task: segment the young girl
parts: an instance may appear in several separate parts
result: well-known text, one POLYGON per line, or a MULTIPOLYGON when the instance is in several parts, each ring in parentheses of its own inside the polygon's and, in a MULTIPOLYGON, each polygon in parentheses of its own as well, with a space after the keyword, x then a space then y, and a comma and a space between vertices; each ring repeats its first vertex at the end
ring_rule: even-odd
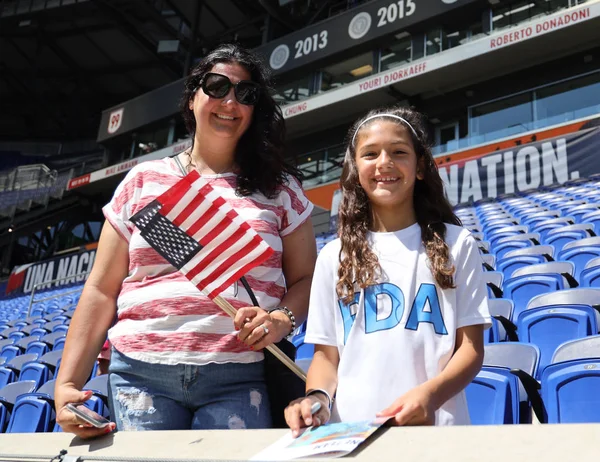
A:
POLYGON ((444 194, 443 185, 427 143, 424 118, 413 110, 396 108, 372 111, 350 128, 341 182, 343 194, 339 215, 339 238, 323 247, 318 258, 311 291, 306 341, 315 344, 315 354, 308 373, 306 398, 293 401, 285 411, 288 424, 296 436, 302 427, 333 421, 357 421, 390 415, 395 425, 469 424, 469 415, 463 390, 480 370, 483 357, 483 329, 490 321, 480 256, 473 237, 460 224, 444 194), (311 408, 318 401, 321 409, 311 415, 311 408))

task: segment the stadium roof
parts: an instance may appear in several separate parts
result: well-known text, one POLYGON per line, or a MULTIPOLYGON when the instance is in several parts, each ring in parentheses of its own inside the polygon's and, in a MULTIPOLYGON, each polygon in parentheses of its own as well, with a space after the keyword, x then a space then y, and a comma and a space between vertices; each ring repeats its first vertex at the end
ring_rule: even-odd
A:
POLYGON ((334 13, 336 2, 329 0, 194 0, 0 0, 0 99, 2 106, 0 113, 0 140, 54 140, 95 139, 102 110, 183 77, 193 57, 198 57, 219 42, 236 40, 248 47, 258 47, 265 38, 273 39, 334 13), (265 24, 270 24, 271 37, 264 37, 265 24))

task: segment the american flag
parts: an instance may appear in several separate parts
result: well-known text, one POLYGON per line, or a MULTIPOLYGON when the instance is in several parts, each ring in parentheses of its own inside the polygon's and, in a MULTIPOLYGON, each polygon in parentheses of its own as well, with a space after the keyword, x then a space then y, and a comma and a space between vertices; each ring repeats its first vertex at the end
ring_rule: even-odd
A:
POLYGON ((226 288, 250 270, 267 260, 274 251, 196 171, 192 171, 172 187, 133 216, 131 220, 140 230, 141 235, 159 254, 180 271, 197 287, 213 300, 226 288))

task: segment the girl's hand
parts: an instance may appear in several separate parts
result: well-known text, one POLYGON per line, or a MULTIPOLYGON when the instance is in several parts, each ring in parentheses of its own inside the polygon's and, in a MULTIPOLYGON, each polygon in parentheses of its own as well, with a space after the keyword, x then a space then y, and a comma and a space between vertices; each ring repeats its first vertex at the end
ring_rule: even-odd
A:
POLYGON ((291 322, 285 313, 278 311, 270 313, 258 307, 245 307, 239 309, 234 320, 234 326, 238 333, 238 338, 253 350, 260 350, 273 343, 277 343, 289 334, 291 330, 291 322))
POLYGON ((71 403, 78 403, 87 401, 92 395, 92 391, 80 391, 68 384, 60 385, 55 388, 56 421, 62 428, 63 432, 73 433, 83 439, 87 439, 110 433, 116 428, 116 424, 112 422, 104 428, 97 428, 82 420, 66 408, 66 404, 71 403))
POLYGON ((393 416, 389 424, 400 426, 435 425, 435 413, 436 409, 434 405, 433 394, 429 389, 425 383, 414 388, 397 399, 387 408, 378 413, 376 417, 386 417, 393 416))
POLYGON ((330 412, 328 406, 328 398, 318 392, 307 397, 294 400, 286 408, 284 412, 286 422, 292 431, 293 438, 300 435, 300 429, 311 426, 316 427, 327 423, 330 418, 330 412), (311 414, 311 407, 318 402, 321 404, 320 408, 315 414, 311 414))

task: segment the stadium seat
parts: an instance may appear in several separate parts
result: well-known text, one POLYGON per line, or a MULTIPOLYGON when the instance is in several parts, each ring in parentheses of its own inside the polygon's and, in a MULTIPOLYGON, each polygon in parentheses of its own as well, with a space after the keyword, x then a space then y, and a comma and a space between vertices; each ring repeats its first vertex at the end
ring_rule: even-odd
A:
POLYGON ((567 243, 559 255, 559 259, 572 262, 575 266, 575 273, 574 277, 579 281, 581 280, 582 273, 590 260, 600 257, 600 246, 594 246, 566 248, 569 244, 567 243))
POLYGON ((502 289, 504 276, 501 272, 493 271, 487 271, 482 274, 488 288, 488 296, 491 298, 502 298, 502 289))
POLYGON ((7 362, 11 360, 21 354, 21 350, 16 346, 13 344, 8 345, 4 346, 0 352, 0 356, 4 357, 7 362))
POLYGON ((513 424, 519 423, 519 410, 518 379, 509 373, 491 368, 483 368, 465 389, 466 397, 472 425, 490 425, 513 424))
POLYGON ((568 251, 566 250, 582 247, 596 247, 600 249, 600 236, 593 236, 595 237, 590 237, 566 244, 563 248, 563 251, 568 251))
POLYGON ((511 258, 517 256, 529 256, 540 255, 545 257, 546 261, 554 261, 555 250, 553 246, 547 245, 537 245, 535 246, 528 246, 524 248, 516 249, 508 252, 504 254, 504 258, 511 258))
POLYGON ((497 246, 492 250, 498 260, 506 257, 511 255, 506 255, 517 250, 521 250, 525 248, 529 248, 533 246, 533 243, 530 241, 516 241, 512 242, 508 242, 497 246))
POLYGON ((565 286, 566 285, 571 288, 578 287, 578 282, 574 279, 575 265, 571 262, 553 261, 525 266, 514 271, 512 275, 513 278, 526 275, 558 274, 564 277, 565 286))
POLYGON ((489 270, 494 270, 496 263, 496 259, 494 255, 490 254, 481 254, 481 256, 484 266, 489 270))
POLYGON ((584 233, 584 237, 589 237, 593 236, 593 225, 589 224, 573 224, 571 225, 563 226, 559 228, 548 231, 545 235, 545 238, 549 238, 558 234, 569 232, 580 232, 584 233))
POLYGON ((595 359, 580 359, 552 364, 546 367, 541 375, 542 395, 546 413, 545 423, 600 423, 600 395, 598 391, 600 387, 600 358, 595 359))
POLYGON ((89 400, 85 402, 86 407, 107 418, 110 416, 109 403, 108 397, 109 393, 108 388, 108 374, 95 377, 90 380, 84 385, 83 390, 89 390, 93 391, 93 395, 89 400))
MULTIPOLYGON (((530 241, 535 245, 539 245, 540 235, 539 233, 523 233, 519 234, 505 235, 494 241, 496 246, 509 242, 522 241, 530 241)), ((492 244, 492 242, 489 243, 492 244)))
MULTIPOLYGON (((551 273, 546 274, 525 274, 521 276, 512 277, 506 281, 503 286, 503 297, 511 299, 514 303, 513 320, 517 319, 521 312, 525 311, 530 300, 536 296, 547 293, 552 293, 565 288, 564 278, 561 274, 551 273)), ((523 270, 528 267, 520 269, 523 270)))
POLYGON ((555 363, 583 359, 596 359, 600 358, 600 335, 594 335, 579 339, 568 341, 558 346, 553 355, 551 363, 555 363))
POLYGON ((15 382, 0 388, 0 433, 4 433, 8 424, 12 410, 18 398, 22 395, 32 392, 35 388, 35 382, 31 381, 24 381, 22 382, 15 382))
POLYGON ((567 226, 571 225, 575 223, 574 217, 564 216, 558 218, 547 220, 542 223, 537 223, 535 227, 535 231, 541 234, 542 241, 544 239, 549 231, 555 229, 561 229, 567 226))
MULTIPOLYGON (((600 308, 600 289, 596 288, 580 288, 567 289, 551 294, 542 294, 533 298, 527 305, 527 309, 551 305, 568 305, 575 304, 588 305, 596 308, 596 309, 600 308)), ((596 315, 597 323, 600 327, 600 312, 596 315)))
POLYGON ((519 379, 519 416, 521 423, 531 423, 531 409, 533 408, 538 419, 543 417, 543 406, 539 392, 539 384, 535 378, 538 371, 540 353, 539 349, 536 345, 519 342, 509 342, 486 345, 484 348, 484 354, 483 367, 489 367, 502 368, 514 375, 519 379))
POLYGON ((586 215, 581 216, 580 221, 582 223, 589 223, 594 225, 594 230, 596 235, 600 235, 600 212, 596 211, 592 212, 591 212, 584 214, 586 215))
POLYGON ((513 301, 505 298, 488 299, 488 306, 490 314, 498 323, 498 341, 504 341, 508 339, 513 340, 517 340, 516 331, 516 326, 512 323, 512 319, 514 307, 513 301))
POLYGON ((589 305, 568 305, 563 304, 538 307, 526 310, 520 314, 516 321, 517 329, 520 341, 533 343, 539 347, 540 353, 539 365, 541 369, 551 362, 552 357, 558 346, 567 341, 598 334, 598 325, 596 319, 596 311, 589 305))
POLYGON ((55 351, 51 351, 45 354, 38 359, 39 363, 47 366, 50 370, 51 376, 55 378, 58 371, 60 367, 60 363, 62 355, 62 350, 55 351))
POLYGON ((544 244, 551 245, 555 247, 557 253, 561 251, 564 247, 568 243, 583 239, 589 236, 586 231, 571 231, 570 232, 562 231, 551 236, 547 236, 544 241, 544 244))

